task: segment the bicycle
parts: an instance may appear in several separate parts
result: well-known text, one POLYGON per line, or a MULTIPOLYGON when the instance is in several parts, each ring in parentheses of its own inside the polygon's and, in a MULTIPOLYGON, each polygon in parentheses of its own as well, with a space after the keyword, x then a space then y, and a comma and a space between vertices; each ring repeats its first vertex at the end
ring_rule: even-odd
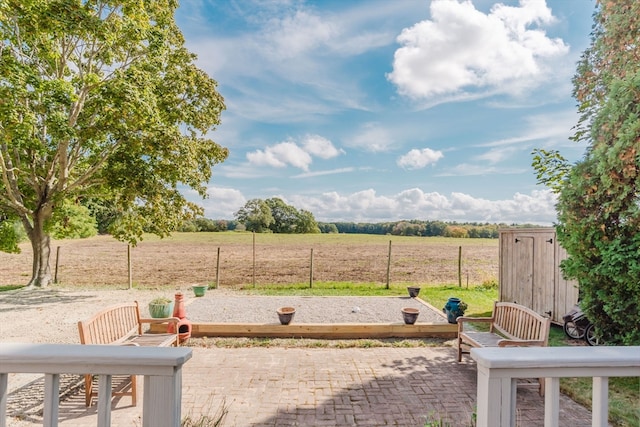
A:
POLYGON ((584 339, 589 346, 596 346, 602 344, 602 341, 596 333, 594 326, 588 319, 577 304, 567 313, 563 317, 563 331, 570 339, 584 339))

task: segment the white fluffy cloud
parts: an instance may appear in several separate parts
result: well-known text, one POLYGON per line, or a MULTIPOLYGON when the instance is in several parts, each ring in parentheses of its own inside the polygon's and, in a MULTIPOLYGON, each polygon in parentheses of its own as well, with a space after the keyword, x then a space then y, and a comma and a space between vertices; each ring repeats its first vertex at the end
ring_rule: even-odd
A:
MULTIPOLYGON (((530 223, 544 225, 552 225, 556 220, 556 195, 549 190, 534 190, 530 194, 516 193, 510 199, 492 200, 475 197, 469 194, 454 192, 447 196, 436 192, 425 192, 418 188, 411 188, 392 195, 379 195, 373 188, 348 194, 343 194, 333 191, 315 195, 271 195, 267 197, 279 197, 297 208, 311 211, 318 221, 376 222, 409 219, 503 223, 530 223)), ((229 188, 210 187, 208 193, 210 197, 204 201, 205 217, 215 219, 232 219, 234 213, 246 203, 247 198, 238 190, 229 188)), ((191 192, 192 199, 197 199, 197 193, 191 192)))
POLYGON ((397 160, 398 167, 399 166, 406 169, 420 169, 432 164, 434 164, 443 157, 443 153, 441 151, 437 151, 427 148, 419 150, 414 148, 397 160))
POLYGON ((376 190, 370 189, 348 194, 341 194, 337 192, 328 192, 317 196, 299 195, 289 196, 288 199, 296 208, 310 210, 318 221, 331 221, 372 222, 412 219, 479 222, 529 223, 551 225, 556 219, 555 203, 557 197, 549 190, 537 190, 529 194, 516 193, 511 199, 499 200, 489 200, 462 193, 453 193, 448 196, 435 192, 426 193, 418 188, 411 188, 389 196, 376 194, 376 190))
POLYGON ((306 135, 299 144, 292 140, 279 143, 268 147, 263 150, 259 149, 255 151, 246 153, 246 156, 250 164, 260 166, 268 166, 280 168, 284 168, 288 165, 307 171, 312 162, 312 155, 324 159, 333 158, 345 152, 336 148, 329 140, 318 135, 306 135))
POLYGON ((530 195, 519 193, 514 194, 513 199, 492 201, 477 198, 461 193, 451 193, 451 210, 458 217, 463 217, 471 212, 479 216, 478 220, 490 222, 525 223, 529 222, 550 224, 554 222, 556 217, 555 205, 556 197, 550 190, 533 191, 530 195))
POLYGON ((401 94, 416 99, 425 99, 435 96, 458 95, 465 91, 484 90, 511 93, 516 93, 528 86, 533 86, 544 79, 547 72, 546 61, 566 55, 570 49, 562 40, 549 38, 541 27, 554 23, 555 19, 544 0, 520 0, 519 8, 498 3, 486 14, 476 9, 470 0, 433 0, 431 4, 431 20, 425 20, 403 30, 397 40, 402 46, 395 53, 393 69, 387 78, 396 85, 401 94))
POLYGON ((335 37, 337 30, 333 24, 322 19, 317 15, 304 10, 298 9, 291 15, 287 15, 278 20, 274 19, 269 21, 269 27, 265 28, 264 38, 269 41, 266 45, 271 55, 276 55, 276 59, 284 59, 295 58, 309 51, 325 44, 335 37))
MULTIPOLYGON (((202 202, 206 217, 212 219, 229 219, 233 218, 233 214, 241 208, 246 203, 246 199, 239 190, 230 188, 214 187, 209 187, 207 193, 209 197, 202 202)), ((191 193, 196 196, 195 192, 191 193)))
POLYGON ((304 150, 313 155, 320 158, 327 159, 333 158, 339 156, 340 154, 344 154, 344 151, 335 147, 332 142, 325 138, 318 135, 307 135, 301 143, 304 150))
POLYGON ((253 152, 246 153, 246 157, 252 165, 269 166, 280 168, 290 165, 301 169, 307 171, 312 161, 311 156, 294 142, 288 141, 267 147, 264 151, 259 149, 253 152))

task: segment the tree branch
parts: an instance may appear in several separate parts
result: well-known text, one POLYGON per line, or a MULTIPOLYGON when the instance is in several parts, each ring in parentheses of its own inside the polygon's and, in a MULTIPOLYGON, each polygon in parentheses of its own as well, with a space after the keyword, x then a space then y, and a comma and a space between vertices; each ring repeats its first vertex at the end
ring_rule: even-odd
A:
POLYGON ((24 215, 29 213, 30 211, 24 206, 21 193, 18 186, 15 172, 20 170, 14 166, 10 156, 6 142, 3 142, 0 146, 0 169, 2 173, 2 181, 6 190, 5 192, 6 196, 5 203, 7 205, 19 215, 24 215))

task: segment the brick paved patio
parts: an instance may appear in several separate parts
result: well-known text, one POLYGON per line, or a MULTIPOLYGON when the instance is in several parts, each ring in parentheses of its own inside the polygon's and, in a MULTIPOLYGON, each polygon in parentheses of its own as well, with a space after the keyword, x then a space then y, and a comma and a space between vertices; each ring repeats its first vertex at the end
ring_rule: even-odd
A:
MULTIPOLYGON (((183 416, 215 413, 224 400, 228 409, 224 426, 423 426, 429 415, 437 415, 449 421, 452 426, 468 426, 475 408, 476 372, 473 362, 457 364, 453 348, 376 348, 338 349, 304 348, 254 348, 210 349, 194 348, 194 356, 183 368, 183 416)), ((60 410, 60 426, 73 427, 96 425, 95 407, 85 409, 82 392, 78 391, 62 403, 60 410)), ((534 390, 523 389, 518 392, 518 427, 543 426, 543 400, 534 390)), ((590 412, 563 396, 561 402, 560 424, 575 427, 591 425, 590 412)), ((142 407, 131 407, 129 397, 114 402, 112 426, 139 426, 142 407)), ((29 417, 24 421, 10 425, 33 425, 30 420, 37 421, 37 417, 29 417)))

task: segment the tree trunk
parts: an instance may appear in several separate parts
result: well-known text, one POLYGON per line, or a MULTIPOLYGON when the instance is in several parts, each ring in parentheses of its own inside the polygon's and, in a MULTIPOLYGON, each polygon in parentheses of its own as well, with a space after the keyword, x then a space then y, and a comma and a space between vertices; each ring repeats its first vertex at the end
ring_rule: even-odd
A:
POLYGON ((34 215, 34 220, 32 225, 27 233, 31 243, 33 252, 32 277, 28 286, 45 287, 52 283, 51 271, 49 262, 50 256, 50 236, 44 232, 44 212, 40 211, 34 215))

